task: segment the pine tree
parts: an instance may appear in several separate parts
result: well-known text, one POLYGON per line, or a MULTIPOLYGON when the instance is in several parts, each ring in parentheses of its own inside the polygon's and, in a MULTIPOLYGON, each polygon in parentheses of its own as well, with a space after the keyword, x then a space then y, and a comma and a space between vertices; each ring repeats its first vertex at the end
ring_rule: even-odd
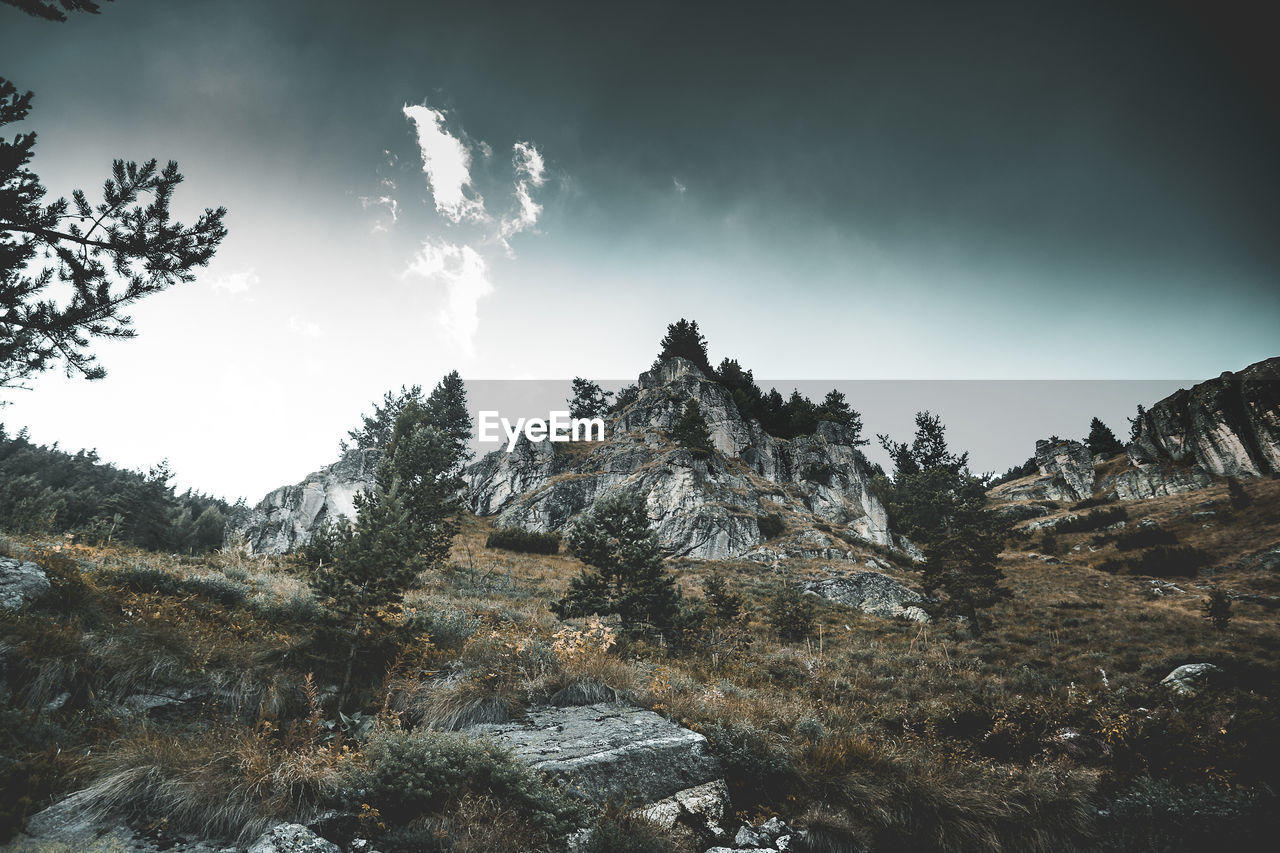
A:
POLYGON ((1136 410, 1136 415, 1132 418, 1128 418, 1130 425, 1130 442, 1136 442, 1140 435, 1142 426, 1146 413, 1144 406, 1138 403, 1136 410))
POLYGON ((770 600, 765 619, 784 641, 800 642, 813 635, 815 624, 813 597, 800 589, 793 578, 788 574, 779 581, 770 600))
POLYGON ((656 365, 672 357, 681 357, 690 361, 696 366, 709 378, 715 376, 708 359, 706 341, 699 329, 696 321, 690 321, 682 318, 675 323, 669 325, 666 333, 660 343, 661 348, 656 365))
POLYGON ((625 629, 633 630, 649 624, 666 633, 672 633, 680 612, 680 594, 673 577, 665 571, 657 534, 650 527, 645 497, 637 492, 624 492, 601 500, 571 528, 566 538, 570 552, 589 567, 571 581, 567 594, 551 606, 560 619, 578 616, 618 614, 625 629))
MULTIPOLYGON (((410 387, 402 386, 398 394, 392 390, 385 392, 381 403, 375 403, 371 414, 361 416, 361 426, 348 432, 348 436, 356 449, 385 449, 389 442, 398 415, 410 401, 422 402, 422 387, 416 384, 410 387)), ((351 446, 344 441, 342 445, 344 450, 351 446)))
POLYGON ((455 532, 462 467, 468 457, 462 424, 466 411, 465 391, 455 373, 450 373, 425 402, 411 397, 398 410, 375 474, 373 486, 355 497, 356 518, 351 526, 333 526, 307 548, 303 557, 311 564, 311 586, 350 641, 342 692, 345 697, 364 637, 383 630, 407 591, 415 586, 422 572, 438 569, 446 561, 455 532))
MULTIPOLYGON (((115 159, 99 205, 91 205, 84 191, 74 190, 71 205, 65 198, 43 205, 46 190, 29 167, 36 140, 35 133, 18 133, 9 141, 0 136, 0 387, 23 387, 24 381, 62 361, 68 376, 77 372, 87 379, 100 379, 107 373, 90 350, 93 339, 126 339, 136 334, 126 310, 145 297, 195 279, 195 269, 207 265, 225 236, 225 208, 206 209, 191 227, 170 219, 170 205, 176 186, 184 180, 173 160, 162 169, 154 159, 142 164, 115 159)), ((0 126, 25 120, 31 108, 32 92, 21 94, 11 81, 0 77, 0 126)), ((24 1, 19 8, 52 20, 66 20, 53 4, 24 1)), ((64 8, 96 11, 96 7, 81 0, 64 0, 64 8)))
POLYGON ((822 403, 818 405, 816 413, 819 420, 832 422, 844 428, 849 442, 853 446, 869 445, 869 441, 861 437, 863 428, 862 418, 860 413, 849 406, 843 393, 834 388, 827 394, 822 403))
POLYGON ((714 451, 714 446, 707 422, 701 412, 699 404, 694 400, 687 400, 682 415, 674 425, 670 433, 671 439, 692 452, 695 458, 708 458, 714 451))
POLYGON ((1090 429, 1086 442, 1091 454, 1103 456, 1108 459, 1115 456, 1124 451, 1124 446, 1118 440, 1112 431, 1099 418, 1095 417, 1091 420, 1090 429))
POLYGON ((939 592, 945 596, 938 610, 967 617, 974 635, 981 634, 989 620, 980 612, 1011 593, 999 584, 1004 576, 996 563, 1010 524, 985 508, 987 481, 968 471, 968 453, 955 454, 949 449, 941 419, 926 411, 916 414, 916 434, 910 445, 879 436, 882 444, 893 459, 895 466, 892 481, 877 481, 893 526, 924 549, 925 559, 921 581, 927 593, 939 592))
POLYGON ((602 418, 610 411, 610 399, 614 396, 613 392, 606 392, 596 383, 576 376, 572 381, 572 395, 566 402, 569 407, 570 418, 602 418))

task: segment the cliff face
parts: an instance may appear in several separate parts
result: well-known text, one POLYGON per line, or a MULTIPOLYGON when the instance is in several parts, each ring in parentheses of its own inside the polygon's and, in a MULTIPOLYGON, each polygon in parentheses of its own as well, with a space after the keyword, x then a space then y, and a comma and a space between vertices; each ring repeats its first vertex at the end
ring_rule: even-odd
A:
POLYGON ((1142 418, 1136 440, 1126 448, 1130 459, 1136 465, 1164 462, 1193 463, 1208 473, 1224 476, 1262 476, 1280 471, 1280 358, 1273 358, 1253 365, 1237 373, 1228 372, 1186 390, 1180 390, 1152 406, 1142 418))
POLYGON ((1125 448, 1132 467, 1097 479, 1092 461, 1085 446, 1075 441, 1037 442, 1036 459, 1042 476, 1002 485, 991 492, 994 499, 1011 503, 1036 500, 1077 501, 1097 493, 1128 500, 1170 495, 1212 486, 1215 476, 1258 477, 1280 472, 1280 358, 1273 358, 1179 391, 1153 405, 1141 418, 1137 439, 1125 448))
POLYGON ((228 531, 228 540, 243 539, 254 554, 282 554, 307 543, 316 530, 341 516, 355 519, 354 496, 373 483, 374 471, 381 455, 378 450, 349 450, 336 462, 309 475, 300 483, 279 488, 266 495, 250 512, 247 517, 228 531))
MULTIPOLYGON (((497 515, 496 524, 540 531, 558 530, 600 498, 621 489, 637 489, 646 495, 652 522, 668 554, 710 559, 757 556, 757 547, 766 540, 759 526, 764 515, 779 514, 790 527, 808 530, 803 548, 826 547, 843 551, 845 538, 891 544, 885 509, 869 490, 869 475, 862 458, 841 426, 823 422, 814 435, 783 441, 765 433, 757 422, 744 420, 726 389, 706 378, 692 363, 675 357, 640 377, 638 399, 608 420, 607 441, 583 445, 531 443, 521 437, 511 454, 502 449, 489 454, 467 469, 468 503, 478 515, 497 515), (698 401, 717 453, 702 459, 665 438, 690 399, 698 401), (831 531, 835 539, 813 529, 818 523, 831 531)), ((785 538, 771 548, 770 554, 787 554, 785 538)))

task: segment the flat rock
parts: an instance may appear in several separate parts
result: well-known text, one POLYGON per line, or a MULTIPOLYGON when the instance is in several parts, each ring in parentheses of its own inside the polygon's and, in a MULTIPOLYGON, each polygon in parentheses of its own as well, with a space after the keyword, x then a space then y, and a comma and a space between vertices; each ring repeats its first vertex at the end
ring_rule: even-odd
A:
POLYGON ((899 617, 918 622, 928 621, 929 617, 921 607, 922 596, 904 585, 883 574, 868 571, 836 574, 821 580, 808 581, 802 584, 803 590, 840 604, 858 609, 865 613, 883 618, 894 618, 899 617))
POLYGON ((589 801, 600 803, 612 797, 629 797, 633 803, 652 804, 721 779, 724 775, 704 736, 682 727, 653 712, 626 704, 603 703, 586 706, 561 708, 545 706, 529 709, 522 719, 504 723, 482 723, 464 729, 466 733, 491 737, 534 768, 564 779, 572 790, 589 801))

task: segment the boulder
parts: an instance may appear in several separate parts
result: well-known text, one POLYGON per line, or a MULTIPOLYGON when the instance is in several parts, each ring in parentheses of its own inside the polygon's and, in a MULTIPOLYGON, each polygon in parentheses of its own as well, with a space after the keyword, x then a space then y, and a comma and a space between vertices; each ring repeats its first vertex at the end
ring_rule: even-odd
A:
POLYGON ((1160 684, 1171 691, 1174 695, 1186 697, 1193 697, 1206 686, 1215 673, 1221 672, 1221 668, 1209 663, 1193 663, 1179 666, 1161 680, 1160 684))
MULTIPOLYGON (((757 421, 743 419, 730 393, 684 358, 670 358, 640 377, 638 395, 632 403, 606 419, 606 440, 589 445, 531 442, 522 434, 513 446, 489 453, 466 470, 466 503, 477 515, 497 515, 495 524, 543 532, 560 530, 603 497, 628 488, 646 495, 651 522, 667 555, 719 560, 749 556, 767 540, 759 526, 764 515, 780 515, 789 527, 807 530, 821 523, 843 538, 892 546, 886 510, 871 491, 869 465, 844 427, 821 422, 814 434, 784 441, 766 433, 757 421), (697 402, 706 421, 716 453, 701 458, 666 437, 691 399, 697 402)), ((848 552, 847 543, 827 539, 825 545, 790 543, 777 546, 848 552)))
POLYGON ((1204 472, 1218 476, 1257 477, 1280 471, 1280 357, 1252 364, 1238 373, 1226 372, 1218 377, 1178 391, 1150 407, 1139 420, 1136 438, 1127 448, 1129 459, 1139 465, 1169 461, 1195 465, 1204 472))
POLYGON ((20 609, 50 590, 51 585, 43 569, 35 563, 8 557, 0 557, 0 608, 13 610, 20 609))
POLYGON ((320 837, 306 827, 299 824, 280 824, 265 832, 249 846, 247 853, 342 853, 341 849, 335 844, 320 837))
POLYGON ((703 735, 677 725, 655 713, 627 704, 602 703, 576 707, 541 706, 529 709, 522 719, 503 723, 481 723, 463 729, 469 734, 491 737, 534 768, 561 778, 575 794, 598 804, 610 798, 628 799, 637 805, 654 804, 701 787, 701 794, 687 793, 683 807, 712 793, 704 786, 721 781, 724 776, 703 735))
POLYGON ((228 525, 227 543, 244 542, 253 554, 283 554, 308 543, 316 531, 342 517, 355 519, 354 497, 373 483, 374 472, 381 457, 380 450, 352 450, 346 451, 338 461, 311 474, 298 484, 281 487, 269 493, 244 517, 228 525))
POLYGON ((923 601, 922 596, 904 585, 880 573, 867 571, 863 572, 833 574, 825 579, 806 581, 801 585, 804 591, 875 616, 886 618, 900 617, 911 621, 926 622, 930 618, 920 606, 923 601))

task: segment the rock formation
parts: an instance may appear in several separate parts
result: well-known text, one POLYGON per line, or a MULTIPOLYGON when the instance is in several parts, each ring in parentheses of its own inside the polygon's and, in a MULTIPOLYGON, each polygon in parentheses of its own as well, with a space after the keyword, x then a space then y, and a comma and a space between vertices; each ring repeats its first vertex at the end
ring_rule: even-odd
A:
POLYGON ((1130 459, 1136 465, 1162 462, 1193 463, 1208 473, 1223 476, 1262 476, 1280 471, 1280 357, 1252 364, 1238 373, 1225 372, 1219 377, 1176 392, 1153 405, 1141 418, 1137 438, 1126 448, 1130 459))
POLYGON ((885 618, 899 617, 918 622, 928 621, 928 616, 920 606, 923 599, 919 594, 902 584, 880 573, 866 571, 853 573, 837 573, 825 579, 807 581, 801 586, 805 591, 844 605, 858 609, 867 614, 885 618))
POLYGON ((269 493, 243 518, 228 526, 228 541, 243 540, 253 554, 282 554, 306 544, 317 530, 340 517, 354 518, 355 512, 353 501, 355 495, 372 484, 374 472, 380 456, 380 450, 353 450, 346 451, 338 461, 309 475, 299 484, 281 487, 269 493))
MULTIPOLYGON (((600 498, 621 489, 637 489, 646 495, 651 519, 667 554, 719 560, 746 556, 767 539, 760 527, 763 517, 778 514, 790 528, 811 531, 818 524, 847 544, 847 539, 892 545, 885 508, 870 491, 867 464, 842 426, 822 422, 814 434, 784 441, 766 433, 756 421, 743 419, 728 390, 704 376, 690 361, 673 357, 640 377, 638 398, 608 420, 607 440, 592 445, 533 443, 521 437, 513 449, 492 452, 466 470, 469 509, 480 515, 497 515, 496 524, 538 531, 557 531, 600 498), (707 422, 716 453, 703 459, 666 438, 688 400, 695 400, 707 422)), ((827 536, 821 546, 847 555, 848 549, 827 536)), ((785 538, 774 544, 774 551, 788 555, 785 538)))
POLYGON ((1077 501, 1093 495, 1095 480, 1093 457, 1087 447, 1080 442, 1069 440, 1039 440, 1036 445, 1035 460, 1042 475, 1060 480, 1062 491, 1068 496, 1059 499, 1077 501))
POLYGON ((656 804, 684 792, 721 781, 723 774, 703 735, 682 727, 653 712, 625 704, 603 703, 576 707, 541 706, 529 709, 520 720, 501 723, 479 723, 463 730, 467 734, 490 737, 536 769, 565 780, 570 790, 591 802, 602 803, 611 798, 626 799, 635 805, 656 804))

